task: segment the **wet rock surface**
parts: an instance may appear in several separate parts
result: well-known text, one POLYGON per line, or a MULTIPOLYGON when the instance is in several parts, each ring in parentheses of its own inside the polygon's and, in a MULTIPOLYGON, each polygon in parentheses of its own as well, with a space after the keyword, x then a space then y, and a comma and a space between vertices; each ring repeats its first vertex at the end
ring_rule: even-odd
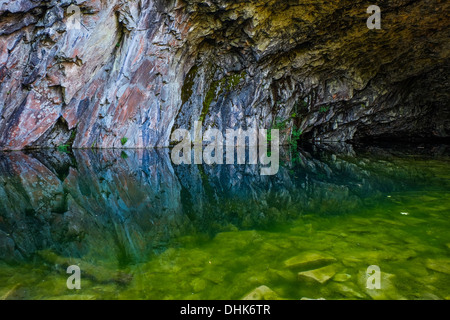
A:
POLYGON ((314 267, 327 265, 337 260, 333 257, 324 253, 316 252, 303 252, 302 254, 287 260, 285 262, 286 267, 293 269, 298 269, 309 270, 314 267))
POLYGON ((298 279, 301 281, 306 281, 306 282, 310 281, 317 282, 321 284, 322 284, 326 282, 332 278, 336 273, 336 266, 334 265, 324 267, 320 268, 301 272, 298 273, 298 279))
POLYGON ((222 0, 201 1, 197 0, 73 1, 23 1, 0 1, 0 149, 19 149, 70 145, 74 147, 117 148, 168 146, 171 132, 177 128, 192 129, 194 121, 203 121, 204 128, 234 129, 283 127, 283 143, 287 142, 294 129, 302 131, 304 140, 341 141, 371 138, 449 138, 449 132, 449 2, 442 0, 426 0, 378 1, 382 11, 382 30, 369 30, 366 26, 368 1, 334 1, 336 2, 255 0, 248 1, 222 0), (75 29, 74 16, 68 8, 74 4, 80 8, 80 26, 75 29))
POLYGON ((277 294, 267 286, 260 286, 251 292, 242 299, 243 300, 277 300, 278 298, 277 294))

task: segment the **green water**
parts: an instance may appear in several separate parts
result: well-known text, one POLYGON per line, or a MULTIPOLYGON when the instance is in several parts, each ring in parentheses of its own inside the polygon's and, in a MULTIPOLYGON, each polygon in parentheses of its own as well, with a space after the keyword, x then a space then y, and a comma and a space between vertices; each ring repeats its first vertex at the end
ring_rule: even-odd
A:
POLYGON ((253 292, 253 298, 278 299, 450 299, 450 159, 447 153, 427 151, 417 154, 417 150, 398 152, 393 149, 335 151, 315 149, 286 155, 278 175, 271 177, 260 177, 258 168, 250 166, 216 166, 174 167, 165 152, 129 151, 126 158, 119 153, 97 153, 89 151, 72 154, 7 154, 1 156, 0 275, 0 298, 7 299, 241 299, 253 292), (73 263, 81 267, 81 290, 68 290, 66 268, 73 263), (367 267, 377 265, 381 271, 381 289, 367 289, 367 267), (323 283, 311 278, 311 271, 322 269, 323 283), (304 265, 294 265, 291 261, 313 255, 304 265))

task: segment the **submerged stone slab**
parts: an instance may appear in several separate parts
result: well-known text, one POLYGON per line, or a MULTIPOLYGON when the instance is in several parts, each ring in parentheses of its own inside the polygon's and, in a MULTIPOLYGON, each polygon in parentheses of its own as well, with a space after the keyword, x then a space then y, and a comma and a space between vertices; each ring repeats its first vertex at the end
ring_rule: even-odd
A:
POLYGON ((447 259, 444 258, 440 259, 427 259, 426 262, 426 267, 429 269, 450 275, 450 259, 447 259))
POLYGON ((307 271, 299 272, 298 275, 298 279, 302 281, 313 282, 317 282, 321 284, 325 283, 326 282, 332 278, 336 273, 336 267, 335 265, 331 265, 325 267, 307 271))
POLYGON ((284 263, 287 268, 307 270, 330 264, 336 261, 334 257, 328 254, 324 253, 311 251, 307 251, 300 254, 285 261, 284 263))
POLYGON ((360 292, 359 288, 354 284, 350 282, 345 284, 341 283, 336 283, 332 284, 330 289, 342 296, 349 299, 365 299, 368 297, 366 296, 360 292))
POLYGON ((16 291, 20 286, 20 284, 15 284, 14 286, 5 293, 1 295, 0 296, 0 300, 7 300, 14 296, 14 294, 16 291))
POLYGON ((88 295, 74 294, 72 295, 68 295, 53 297, 49 298, 49 300, 94 300, 96 299, 94 295, 88 295))
POLYGON ((272 290, 268 287, 264 285, 261 286, 255 289, 245 296, 242 300, 274 300, 279 299, 278 295, 272 290))
POLYGON ((295 278, 295 273, 289 270, 283 270, 269 269, 268 272, 269 276, 277 280, 280 279, 282 279, 288 281, 295 281, 296 277, 295 278))
POLYGON ((369 275, 366 273, 361 271, 359 274, 359 284, 361 288, 364 288, 366 294, 370 296, 373 300, 401 300, 406 299, 398 291, 393 283, 393 279, 395 279, 395 275, 391 274, 381 271, 380 278, 380 289, 375 289, 377 288, 371 289, 367 288, 367 282, 369 275))
POLYGON ((195 292, 199 292, 205 290, 207 286, 207 282, 204 279, 196 278, 191 283, 192 290, 195 292))
MULTIPOLYGON (((419 300, 441 300, 443 299, 438 296, 434 294, 429 292, 427 292, 423 293, 420 297, 419 300)), ((446 300, 448 300, 447 298, 446 300)))
POLYGON ((339 282, 343 282, 348 281, 351 277, 351 275, 344 273, 338 273, 340 274, 336 274, 333 278, 334 281, 339 282))

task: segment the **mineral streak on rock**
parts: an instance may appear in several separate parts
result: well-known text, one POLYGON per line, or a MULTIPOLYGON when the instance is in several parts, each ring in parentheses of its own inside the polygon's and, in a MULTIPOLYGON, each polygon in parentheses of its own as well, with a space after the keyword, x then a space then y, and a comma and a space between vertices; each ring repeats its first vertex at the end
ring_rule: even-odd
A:
POLYGON ((267 129, 282 120, 286 125, 282 141, 286 142, 293 128, 301 130, 304 138, 337 141, 364 139, 369 137, 410 138, 449 138, 449 2, 442 0, 422 0, 378 1, 382 14, 382 30, 369 30, 366 25, 368 1, 258 0, 183 0, 40 1, 36 0, 0 1, 0 149, 16 149, 50 147, 69 144, 76 148, 123 148, 168 146, 171 132, 177 128, 192 128, 194 121, 203 120, 204 128, 215 127, 221 129, 256 126, 267 129), (68 27, 72 17, 66 9, 76 3, 81 11, 79 29, 68 27), (122 146, 123 137, 129 142, 122 146))

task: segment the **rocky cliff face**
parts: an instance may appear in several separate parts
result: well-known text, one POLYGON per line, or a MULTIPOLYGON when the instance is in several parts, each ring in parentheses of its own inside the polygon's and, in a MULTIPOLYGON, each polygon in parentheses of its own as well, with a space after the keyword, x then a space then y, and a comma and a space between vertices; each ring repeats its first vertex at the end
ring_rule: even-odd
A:
POLYGON ((193 121, 203 121, 204 128, 235 129, 279 127, 283 129, 283 142, 288 139, 293 129, 301 130, 304 138, 337 141, 382 137, 387 138, 449 138, 449 73, 450 3, 443 0, 354 1, 270 0, 130 0, 64 0, 58 1, 20 0, 14 1, 0 0, 0 149, 17 149, 71 145, 76 148, 120 148, 168 146, 171 132, 177 128, 193 128, 193 121), (371 30, 366 27, 367 8, 371 3, 381 7, 382 30, 371 30))

